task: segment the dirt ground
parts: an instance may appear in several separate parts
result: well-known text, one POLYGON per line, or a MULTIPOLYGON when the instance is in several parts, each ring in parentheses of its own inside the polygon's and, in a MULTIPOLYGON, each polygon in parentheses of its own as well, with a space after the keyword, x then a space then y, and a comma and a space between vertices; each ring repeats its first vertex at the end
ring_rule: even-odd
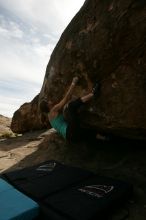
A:
POLYGON ((32 154, 39 149, 38 148, 38 147, 41 142, 42 142, 44 137, 40 136, 43 134, 42 131, 35 131, 37 132, 27 133, 22 136, 10 138, 6 139, 7 138, 0 139, 0 172, 4 172, 5 170, 9 169, 15 165, 16 165, 17 168, 22 168, 26 166, 25 162, 23 165, 19 166, 20 161, 21 161, 28 156, 32 154))
MULTIPOLYGON (((133 184, 134 190, 134 194, 132 198, 125 204, 129 211, 129 215, 128 220, 146 220, 146 143, 144 142, 125 140, 119 139, 115 139, 109 142, 97 141, 93 143, 89 143, 69 144, 64 141, 55 131, 51 129, 52 130, 45 130, 30 132, 18 137, 15 137, 7 139, 0 139, 0 173, 6 172, 9 170, 21 169, 21 168, 34 165, 44 161, 53 159, 57 160, 66 164, 72 165, 84 168, 92 171, 95 173, 120 179, 127 181, 133 184)), ((114 220, 119 220, 119 218, 115 217, 114 220)))

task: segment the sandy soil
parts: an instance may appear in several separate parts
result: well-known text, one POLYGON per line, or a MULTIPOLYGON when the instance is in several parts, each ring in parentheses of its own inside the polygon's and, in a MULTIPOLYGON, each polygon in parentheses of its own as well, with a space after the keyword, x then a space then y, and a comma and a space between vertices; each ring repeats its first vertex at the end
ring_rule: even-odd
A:
POLYGON ((34 163, 35 163, 35 159, 30 163, 29 164, 24 162, 20 165, 20 161, 21 161, 28 156, 34 153, 34 152, 38 150, 38 146, 42 143, 46 135, 48 135, 52 130, 45 131, 43 130, 26 133, 23 135, 15 136, 11 130, 10 127, 11 122, 11 118, 10 118, 0 115, 0 173, 1 173, 9 169, 13 169, 13 167, 18 168, 17 169, 29 166, 34 163), (11 136, 8 138, 4 137, 6 136, 11 136))
POLYGON ((26 166, 29 165, 24 163, 23 165, 19 166, 19 162, 29 155, 30 155, 36 151, 37 151, 39 145, 43 140, 45 135, 45 131, 43 134, 43 131, 35 131, 37 132, 32 132, 24 134, 23 136, 10 138, 6 139, 5 138, 1 139, 0 140, 0 172, 4 172, 5 170, 9 169, 15 165, 18 165, 17 168, 21 168, 26 166))

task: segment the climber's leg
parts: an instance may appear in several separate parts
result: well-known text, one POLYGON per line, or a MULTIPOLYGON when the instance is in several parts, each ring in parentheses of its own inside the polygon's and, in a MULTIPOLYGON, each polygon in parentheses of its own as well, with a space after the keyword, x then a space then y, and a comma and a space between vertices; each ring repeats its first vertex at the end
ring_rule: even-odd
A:
POLYGON ((96 84, 94 88, 93 86, 92 92, 82 97, 68 103, 64 110, 63 114, 65 119, 68 123, 67 134, 67 139, 73 141, 77 141, 85 138, 85 136, 89 138, 90 139, 92 139, 92 137, 96 138, 96 131, 93 129, 87 129, 81 128, 80 122, 79 119, 79 110, 81 106, 82 106, 93 98, 96 94, 98 89, 99 89, 99 85, 96 84))

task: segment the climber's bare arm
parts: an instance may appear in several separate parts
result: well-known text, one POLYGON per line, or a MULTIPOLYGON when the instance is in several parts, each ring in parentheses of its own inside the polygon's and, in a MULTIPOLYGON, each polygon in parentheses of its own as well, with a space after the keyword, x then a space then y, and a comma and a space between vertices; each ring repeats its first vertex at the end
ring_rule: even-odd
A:
POLYGON ((55 113, 57 115, 59 111, 61 111, 66 103, 69 101, 73 92, 74 88, 76 85, 78 81, 78 77, 74 77, 70 86, 67 92, 61 101, 57 104, 51 109, 49 114, 50 116, 53 115, 53 118, 55 113))

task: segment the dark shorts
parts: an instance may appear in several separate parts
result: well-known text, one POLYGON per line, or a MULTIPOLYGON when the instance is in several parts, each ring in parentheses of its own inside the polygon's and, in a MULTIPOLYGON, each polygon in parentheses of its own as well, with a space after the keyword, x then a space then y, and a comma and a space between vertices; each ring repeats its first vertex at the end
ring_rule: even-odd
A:
POLYGON ((79 117, 79 109, 86 104, 82 102, 81 98, 79 98, 74 101, 71 101, 66 108, 64 117, 68 124, 67 130, 66 133, 66 139, 70 142, 76 142, 84 140, 91 139, 96 137, 96 131, 94 130, 84 129, 86 128, 81 127, 79 117))

